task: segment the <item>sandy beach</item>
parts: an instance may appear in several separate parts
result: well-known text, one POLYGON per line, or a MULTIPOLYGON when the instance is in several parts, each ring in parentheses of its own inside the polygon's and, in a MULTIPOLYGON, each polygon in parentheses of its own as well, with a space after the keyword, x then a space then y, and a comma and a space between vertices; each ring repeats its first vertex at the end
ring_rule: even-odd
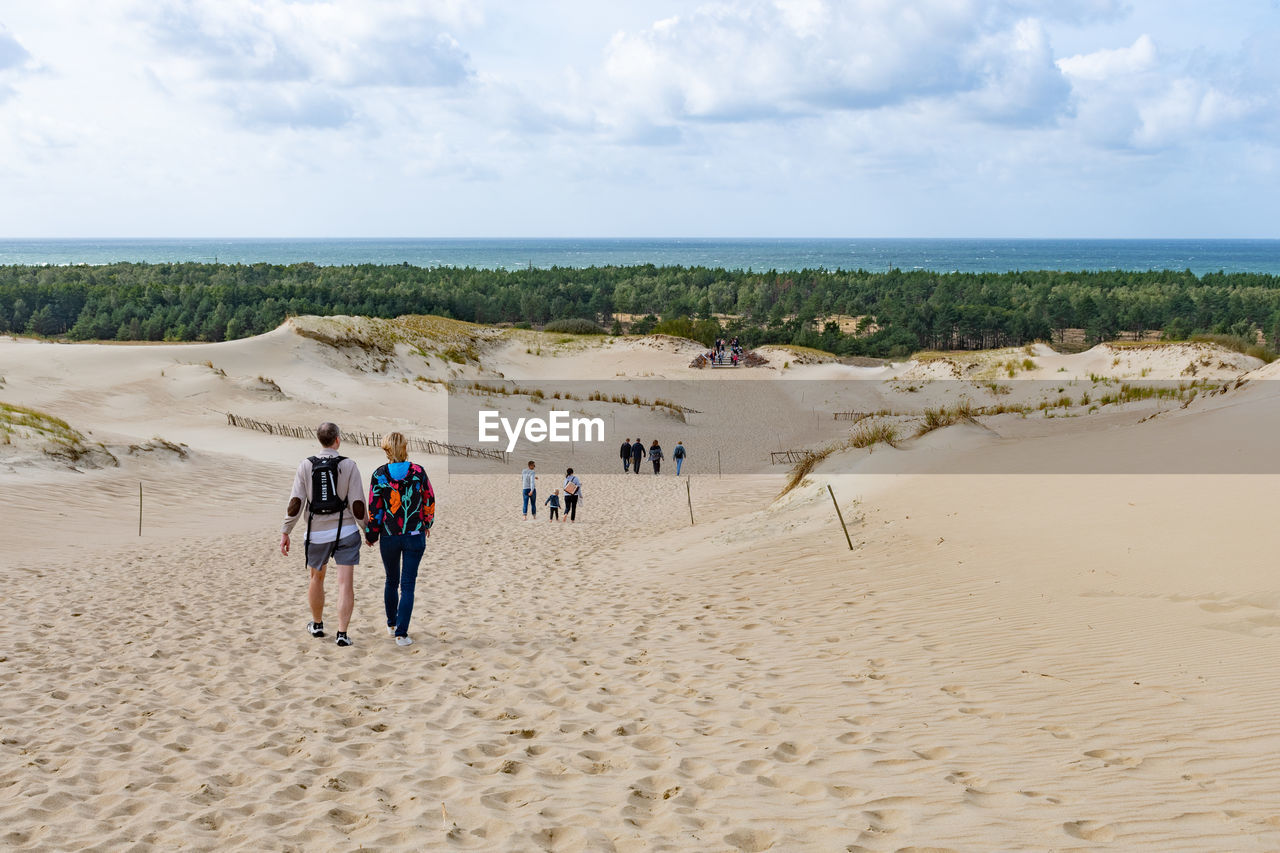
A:
MULTIPOLYGON (((64 345, 0 337, 0 401, 50 414, 81 434, 75 459, 49 454, 48 435, 16 427, 0 450, 0 496, 10 520, 0 565, 0 844, 8 850, 419 850, 574 851, 1273 850, 1280 846, 1280 721, 1280 584, 1270 566, 1280 370, 1206 345, 1093 349, 1073 356, 1031 347, 1016 378, 1004 374, 1008 354, 855 367, 775 349, 765 369, 698 373, 687 367, 698 346, 666 337, 583 340, 434 322, 387 344, 374 320, 298 318, 266 336, 219 344, 154 346, 64 345), (294 467, 318 444, 228 426, 228 411, 266 421, 450 439, 441 382, 512 380, 549 389, 558 381, 637 382, 684 379, 774 382, 781 402, 796 379, 872 386, 902 440, 861 449, 839 446, 782 496, 791 466, 768 462, 786 422, 818 448, 855 431, 810 401, 734 427, 753 455, 740 472, 718 477, 691 444, 690 477, 588 473, 577 524, 520 519, 518 462, 458 474, 446 456, 420 455, 437 491, 437 518, 419 578, 410 647, 396 647, 382 629, 380 560, 368 547, 357 570, 351 649, 308 637, 302 557, 278 554, 278 532, 294 467), (1192 376, 1216 388, 1180 398, 972 417, 912 439, 930 378, 989 403, 1062 382, 1076 400, 1143 379, 1189 382, 1192 376), (1119 473, 1033 473, 1046 459, 1107 460, 1119 473), (475 353, 460 363, 430 354, 466 343, 475 353), (831 503, 833 494, 849 527, 851 551, 831 503)), ((637 408, 637 427, 665 441, 716 431, 637 408)), ((376 447, 343 445, 367 477, 385 458, 376 447)), ((564 459, 548 453, 547 480, 564 459)), ((719 404, 704 390, 701 412, 719 404)))

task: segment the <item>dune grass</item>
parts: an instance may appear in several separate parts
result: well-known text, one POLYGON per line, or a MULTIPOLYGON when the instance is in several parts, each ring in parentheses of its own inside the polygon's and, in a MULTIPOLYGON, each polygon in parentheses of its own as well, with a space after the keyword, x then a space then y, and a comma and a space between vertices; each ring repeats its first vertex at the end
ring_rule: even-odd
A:
POLYGON ((810 451, 794 466, 789 474, 787 482, 778 496, 780 498, 799 486, 812 471, 817 464, 836 452, 847 449, 864 449, 882 443, 895 446, 898 439, 897 427, 891 424, 879 423, 859 426, 847 439, 833 443, 815 451, 810 451))

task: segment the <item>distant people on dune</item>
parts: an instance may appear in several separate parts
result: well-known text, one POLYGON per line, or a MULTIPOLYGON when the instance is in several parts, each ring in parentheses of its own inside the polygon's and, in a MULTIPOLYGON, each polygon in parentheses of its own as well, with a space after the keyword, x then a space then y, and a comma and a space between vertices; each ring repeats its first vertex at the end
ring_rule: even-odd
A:
POLYGON ((686 448, 680 440, 672 451, 672 457, 674 461, 677 476, 680 476, 682 464, 687 454, 686 448))
POLYGON ((522 508, 523 518, 527 519, 531 511, 536 520, 536 483, 535 462, 531 459, 522 474, 522 495, 523 499, 522 508))
POLYGON ((290 535, 303 513, 307 512, 307 533, 304 542, 304 555, 309 575, 308 600, 313 620, 305 626, 312 637, 324 638, 323 611, 325 601, 324 582, 329 561, 334 559, 338 570, 338 629, 335 642, 339 646, 352 646, 347 631, 354 606, 354 568, 360 561, 361 533, 367 526, 362 477, 355 461, 339 454, 341 439, 339 427, 326 421, 317 428, 317 437, 322 449, 315 455, 302 460, 297 469, 281 530, 280 549, 283 556, 289 556, 291 546, 290 535))
POLYGON ((645 448, 641 439, 637 437, 635 441, 632 445, 632 468, 635 474, 639 474, 641 462, 645 455, 645 448))
POLYGON ((649 461, 651 462, 654 474, 657 475, 660 473, 661 462, 663 458, 663 452, 656 438, 649 449, 648 454, 649 461))
POLYGON ((574 468, 567 468, 563 488, 565 492, 565 509, 562 521, 576 522, 576 511, 582 496, 582 485, 580 480, 574 473, 574 468))
POLYGON ((629 472, 631 465, 632 453, 631 441, 629 437, 623 440, 619 453, 624 465, 624 473, 629 472))
POLYGON ((407 441, 403 433, 391 432, 380 443, 389 461, 374 471, 370 482, 366 542, 371 546, 378 543, 385 573, 384 602, 387 629, 399 646, 406 646, 413 643, 407 632, 413 609, 417 574, 434 521, 435 499, 430 481, 423 466, 408 461, 407 441))

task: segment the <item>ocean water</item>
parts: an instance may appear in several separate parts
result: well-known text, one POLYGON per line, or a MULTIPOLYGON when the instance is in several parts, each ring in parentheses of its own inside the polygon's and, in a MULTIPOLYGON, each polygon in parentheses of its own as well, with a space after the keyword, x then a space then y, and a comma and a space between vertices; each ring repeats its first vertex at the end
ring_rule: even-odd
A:
POLYGON ((426 267, 471 267, 512 270, 522 268, 655 265, 699 266, 737 270, 863 269, 871 271, 921 269, 942 272, 1003 272, 1017 270, 1190 270, 1197 274, 1222 271, 1280 274, 1280 240, 913 239, 485 239, 60 239, 30 240, 0 239, 0 265, 31 265, 102 264, 120 261, 149 262, 195 262, 341 265, 364 264, 407 264, 426 267))

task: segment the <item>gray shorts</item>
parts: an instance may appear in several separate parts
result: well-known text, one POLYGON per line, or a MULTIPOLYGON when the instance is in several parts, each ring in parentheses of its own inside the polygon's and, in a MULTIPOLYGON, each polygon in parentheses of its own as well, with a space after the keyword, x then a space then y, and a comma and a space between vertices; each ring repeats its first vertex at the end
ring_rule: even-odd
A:
POLYGON ((358 532, 336 542, 318 543, 311 543, 307 549, 307 567, 318 570, 324 568, 331 558, 338 565, 356 565, 360 563, 361 537, 358 532))

